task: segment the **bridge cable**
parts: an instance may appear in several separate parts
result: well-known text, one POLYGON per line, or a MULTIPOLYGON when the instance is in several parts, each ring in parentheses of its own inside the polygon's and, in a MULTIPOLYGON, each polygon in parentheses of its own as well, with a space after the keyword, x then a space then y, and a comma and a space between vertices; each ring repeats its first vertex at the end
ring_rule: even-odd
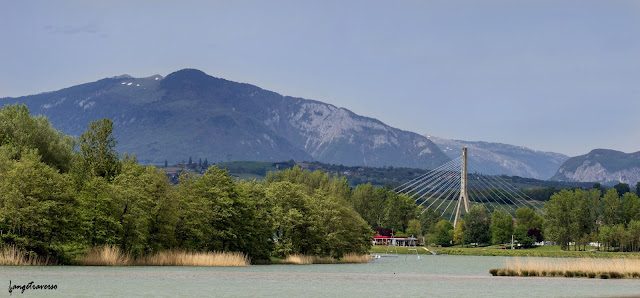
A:
MULTIPOLYGON (((509 204, 502 198, 507 197, 501 195, 492 189, 492 186, 487 184, 481 179, 482 175, 480 174, 476 174, 478 178, 477 182, 478 181, 485 186, 484 190, 487 194, 492 193, 493 195, 486 196, 487 198, 489 197, 493 198, 493 201, 497 203, 496 199, 498 199, 502 201, 506 206, 510 208, 515 212, 515 209, 510 206, 514 204, 515 203, 511 202, 513 204, 509 204)), ((511 212, 507 211, 503 206, 498 203, 499 206, 508 213, 511 214, 511 212)))
POLYGON ((423 180, 420 184, 412 189, 412 191, 419 193, 423 191, 426 188, 431 186, 433 182, 440 181, 442 178, 447 176, 450 172, 455 171, 459 168, 459 165, 455 164, 451 164, 446 167, 442 169, 437 172, 433 172, 433 175, 427 179, 423 180), (429 186, 423 187, 426 183, 429 186))
POLYGON ((457 158, 446 163, 434 169, 429 171, 424 174, 405 183, 393 189, 394 191, 398 192, 402 192, 408 188, 412 187, 414 185, 419 181, 434 175, 439 171, 440 171, 444 168, 447 168, 451 166, 450 164, 454 164, 459 161, 460 157, 457 158), (402 189, 398 191, 401 187, 402 189))
POLYGON ((454 162, 455 161, 460 158, 456 158, 456 159, 450 161, 432 170, 428 170, 426 173, 419 176, 393 189, 394 191, 398 192, 402 192, 408 188, 409 188, 417 183, 422 180, 431 176, 432 176, 439 171, 443 170, 442 169, 450 166, 449 164, 454 162))
MULTIPOLYGON (((520 199, 520 203, 523 207, 527 207, 531 206, 534 210, 541 211, 539 208, 519 195, 516 187, 514 192, 514 187, 508 183, 507 182, 498 180, 495 176, 493 177, 490 176, 486 179, 488 180, 492 178, 494 182, 500 185, 498 188, 506 190, 510 192, 514 195, 514 199, 516 199, 516 195, 520 199), (527 206, 527 202, 528 204, 530 206, 527 206)), ((523 193, 525 196, 527 195, 523 193)))
POLYGON ((456 169, 452 169, 450 170, 445 171, 447 172, 441 172, 442 174, 435 179, 434 180, 430 180, 428 185, 424 187, 421 187, 425 184, 427 184, 427 181, 424 182, 417 187, 420 190, 416 191, 415 191, 413 195, 411 195, 412 198, 416 195, 426 190, 426 191, 422 196, 415 200, 421 199, 420 198, 422 197, 431 190, 435 188, 442 183, 447 181, 448 176, 449 176, 458 172, 453 170, 458 170, 456 169))
MULTIPOLYGON (((434 196, 438 193, 438 190, 445 189, 445 191, 444 192, 440 192, 440 194, 436 200, 440 199, 441 196, 445 193, 451 189, 451 187, 455 185, 456 179, 447 179, 445 183, 435 188, 435 191, 431 191, 432 195, 424 201, 419 205, 417 206, 420 206, 430 199, 435 197, 434 196)), ((428 192, 424 194, 419 198, 416 201, 423 197, 424 196, 430 192, 428 192)))
POLYGON ((538 211, 541 211, 541 209, 534 205, 531 201, 535 202, 539 202, 540 201, 534 200, 527 195, 523 192, 507 182, 498 176, 497 176, 493 178, 503 185, 504 185, 520 197, 520 199, 532 206, 532 207, 538 211), (523 197, 518 194, 518 192, 522 194, 528 198, 529 200, 524 199, 523 197))
MULTIPOLYGON (((454 185, 450 188, 448 189, 459 189, 460 185, 461 182, 459 180, 457 184, 452 184, 454 185)), ((434 200, 427 208, 427 209, 434 205, 440 198, 442 196, 442 192, 439 197, 435 199, 434 200)), ((433 209, 434 210, 436 210, 436 212, 443 203, 444 203, 444 198, 443 201, 438 205, 439 206, 433 209)), ((450 194, 448 194, 445 198, 446 199, 450 194)), ((454 191, 453 193, 455 194, 456 192, 454 191)))

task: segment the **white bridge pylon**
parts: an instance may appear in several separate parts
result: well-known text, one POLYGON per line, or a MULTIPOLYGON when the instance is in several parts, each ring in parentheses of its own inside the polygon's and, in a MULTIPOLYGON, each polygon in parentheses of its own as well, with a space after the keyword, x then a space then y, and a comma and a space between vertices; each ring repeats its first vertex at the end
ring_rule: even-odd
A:
POLYGON ((468 163, 467 147, 463 147, 462 156, 454 159, 407 182, 395 188, 394 191, 405 194, 414 199, 418 205, 424 207, 421 214, 430 209, 439 213, 441 217, 448 218, 456 227, 464 213, 469 213, 471 204, 481 205, 490 213, 499 208, 515 218, 515 211, 519 208, 528 208, 540 212, 544 203, 534 200, 517 188, 511 185, 501 177, 482 174, 480 170, 468 163), (468 168, 474 171, 468 175, 468 168))
POLYGON ((464 208, 466 213, 470 212, 469 211, 469 199, 467 189, 468 182, 467 179, 467 147, 462 147, 462 156, 461 177, 461 181, 460 194, 458 200, 456 211, 455 218, 453 226, 456 227, 459 221, 462 202, 464 202, 464 208))

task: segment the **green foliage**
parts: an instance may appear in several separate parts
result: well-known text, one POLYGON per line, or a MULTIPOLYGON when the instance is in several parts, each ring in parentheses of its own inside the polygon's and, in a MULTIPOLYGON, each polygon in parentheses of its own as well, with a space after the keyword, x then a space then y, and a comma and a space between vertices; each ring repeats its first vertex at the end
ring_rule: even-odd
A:
MULTIPOLYGON (((588 243, 596 229, 596 223, 599 217, 600 211, 599 205, 600 191, 596 189, 587 192, 579 189, 574 191, 565 190, 553 196, 551 200, 545 206, 546 211, 545 215, 547 222, 547 234, 551 240, 556 241, 561 245, 562 249, 567 249, 570 241, 584 244, 588 243)), ((614 218, 614 214, 619 214, 619 202, 615 189, 608 191, 602 200, 605 205, 609 205, 610 208, 605 207, 603 208, 611 211, 607 218, 605 210, 603 217, 610 222, 619 220, 614 218), (608 203, 606 203, 608 199, 613 199, 608 203)))
POLYGON ((470 243, 474 243, 478 244, 487 243, 490 239, 489 229, 490 227, 490 219, 486 211, 482 206, 478 205, 474 205, 465 216, 464 236, 465 240, 470 243))
POLYGON ((494 244, 500 244, 510 242, 514 231, 513 219, 512 219, 511 215, 504 211, 500 210, 496 210, 492 213, 491 218, 490 230, 491 232, 491 242, 494 244))
POLYGON ((5 153, 9 158, 18 160, 27 152, 35 150, 35 154, 39 155, 39 160, 50 166, 63 172, 68 172, 70 168, 73 155, 74 141, 72 137, 63 134, 52 127, 47 118, 40 116, 35 117, 30 115, 28 108, 24 105, 16 104, 12 106, 7 105, 0 109, 0 146, 5 153))
POLYGON ((452 244, 454 229, 451 223, 447 220, 443 219, 437 223, 434 228, 435 232, 434 236, 430 240, 430 242, 436 245, 445 247, 453 245, 452 244))
POLYGON ((416 219, 410 219, 408 223, 408 228, 406 229, 406 233, 410 235, 416 236, 422 235, 422 230, 420 221, 416 219))
POLYGON ((109 181, 118 174, 121 166, 119 159, 118 154, 114 149, 117 143, 115 139, 112 135, 113 129, 113 122, 107 118, 97 121, 91 121, 88 130, 80 136, 78 141, 80 149, 79 155, 78 172, 87 174, 94 177, 103 177, 109 181))
POLYGON ((615 188, 607 191, 604 195, 602 199, 602 219, 604 223, 608 225, 617 224, 621 222, 622 208, 622 204, 619 198, 617 190, 615 188))
POLYGON ((395 232, 405 231, 408 226, 409 220, 417 218, 415 201, 404 194, 396 194, 393 192, 387 192, 387 201, 383 225, 391 229, 395 232))
POLYGON ((369 225, 371 228, 381 227, 385 214, 384 210, 387 203, 387 192, 382 188, 375 188, 369 183, 356 186, 351 196, 350 202, 353 207, 369 225))
POLYGON ((633 251, 639 251, 640 249, 640 221, 638 220, 631 220, 628 225, 627 227, 628 233, 630 250, 633 251))
POLYGON ((320 254, 319 248, 315 244, 321 240, 321 234, 316 224, 319 220, 318 215, 311 213, 310 199, 301 189, 294 184, 288 181, 280 181, 271 183, 266 190, 266 197, 275 204, 272 212, 274 220, 273 228, 275 233, 275 237, 276 246, 275 251, 276 255, 281 256, 300 253, 305 254, 320 254))
POLYGON ((424 209, 420 206, 417 213, 420 214, 419 218, 421 225, 421 227, 424 233, 433 233, 435 230, 435 225, 442 219, 439 213, 434 210, 430 208, 424 209))
MULTIPOLYGON (((298 253, 341 257, 347 253, 366 253, 370 247, 373 230, 352 207, 352 190, 345 178, 317 171, 311 172, 296 168, 270 175, 262 182, 234 181, 227 171, 212 166, 200 178, 187 173, 180 176, 177 187, 171 184, 165 173, 152 166, 138 166, 135 154, 124 154, 121 160, 114 149, 116 142, 112 135, 113 123, 108 119, 90 123, 89 128, 79 139, 80 150, 73 156, 73 140, 52 129, 45 118, 30 117, 26 107, 12 106, 0 110, 0 244, 13 244, 29 253, 53 258, 65 264, 74 263, 77 256, 93 246, 114 245, 135 257, 177 247, 197 251, 242 251, 255 261, 268 260, 272 255, 281 256, 298 253)), ((372 223, 380 223, 389 219, 399 225, 403 231, 409 226, 408 219, 387 209, 386 202, 406 204, 403 213, 415 215, 415 203, 386 190, 368 188, 366 194, 375 193, 380 199, 379 205, 369 204, 368 195, 359 197, 362 210, 373 208, 378 211, 368 215, 372 223)), ((420 222, 414 220, 411 224, 413 230, 420 233, 420 222)))
POLYGON ((544 220, 541 216, 537 214, 531 209, 527 207, 523 207, 516 210, 515 214, 516 216, 516 223, 517 227, 522 227, 526 230, 536 228, 543 231, 543 226, 544 220))
POLYGON ((616 189, 617 193, 621 196, 631 191, 629 185, 625 183, 619 183, 613 186, 615 187, 612 188, 616 189))
POLYGON ((601 192, 601 196, 602 195, 607 192, 607 188, 604 186, 600 184, 602 183, 595 183, 592 187, 592 189, 597 190, 598 190, 601 192))
POLYGON ((546 234, 554 241, 558 242, 561 246, 563 250, 568 248, 569 242, 575 237, 577 226, 572 219, 574 218, 571 213, 573 209, 573 192, 566 190, 564 190, 559 193, 553 195, 550 201, 545 204, 545 217, 547 221, 547 229, 546 234))
POLYGON ((628 223, 634 220, 639 222, 640 218, 640 199, 635 193, 627 192, 622 197, 622 208, 623 222, 628 223))
POLYGON ((464 245, 465 241, 464 240, 464 229, 465 223, 464 219, 460 219, 457 226, 454 228, 453 239, 453 243, 456 244, 460 244, 464 245))
MULTIPOLYGON (((266 195, 273 203, 273 224, 275 239, 275 255, 282 256, 288 254, 299 253, 317 255, 329 255, 337 257, 350 252, 365 253, 371 245, 370 241, 373 231, 367 223, 348 203, 351 195, 351 189, 343 177, 331 176, 320 171, 311 172, 301 170, 299 166, 276 173, 270 173, 263 182, 266 187, 266 195)), ((374 214, 372 218, 378 216, 374 214)))
POLYGON ((64 254, 63 244, 76 240, 79 233, 79 203, 68 174, 62 174, 56 169, 40 161, 40 157, 35 150, 22 151, 19 161, 4 152, 0 152, 0 204, 0 228, 3 243, 14 244, 18 247, 42 256, 49 256, 60 259, 68 258, 64 254))
POLYGON ((318 213, 319 221, 319 228, 324 236, 321 240, 319 246, 322 247, 322 254, 338 258, 347 253, 353 253, 366 254, 371 244, 371 239, 373 232, 366 222, 353 209, 349 208, 346 200, 322 190, 317 190, 312 199, 312 205, 318 213))

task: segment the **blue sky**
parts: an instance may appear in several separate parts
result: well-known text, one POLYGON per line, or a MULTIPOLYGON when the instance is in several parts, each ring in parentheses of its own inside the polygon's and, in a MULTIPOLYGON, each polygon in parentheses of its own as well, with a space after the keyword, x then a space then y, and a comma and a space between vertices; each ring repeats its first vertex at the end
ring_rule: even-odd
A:
POLYGON ((584 154, 595 148, 606 148, 629 152, 640 151, 640 1, 264 1, 0 1, 0 97, 40 93, 126 73, 135 76, 165 75, 183 68, 196 68, 214 76, 256 85, 282 94, 324 101, 402 129, 446 138, 500 142, 571 155, 584 154))

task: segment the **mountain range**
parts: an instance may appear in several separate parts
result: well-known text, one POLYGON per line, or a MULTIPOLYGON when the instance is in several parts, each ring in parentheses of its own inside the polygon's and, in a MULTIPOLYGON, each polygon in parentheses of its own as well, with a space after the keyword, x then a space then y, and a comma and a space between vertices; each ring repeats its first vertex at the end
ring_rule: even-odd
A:
POLYGON ((453 159, 461 155, 462 146, 468 148, 468 158, 470 167, 470 171, 476 171, 488 174, 498 175, 502 174, 546 180, 553 176, 562 163, 570 157, 563 154, 533 150, 525 147, 505 144, 477 141, 467 141, 446 139, 427 135, 426 137, 437 145, 448 156, 453 159))
MULTIPOLYGON (((460 147, 469 147, 470 163, 485 173, 513 175, 542 179, 548 179, 564 161, 573 161, 563 154, 536 151, 523 147, 496 143, 461 141, 427 136, 391 127, 378 120, 358 115, 346 109, 318 101, 281 95, 249 84, 234 82, 211 76, 194 69, 182 69, 166 76, 156 75, 143 78, 136 78, 126 75, 108 78, 55 91, 13 98, 0 98, 0 105, 19 103, 27 105, 32 114, 47 116, 54 127, 69 135, 77 136, 86 131, 89 121, 110 118, 114 123, 114 135, 118 142, 116 149, 120 152, 136 153, 138 160, 143 163, 163 164, 165 160, 175 164, 188 157, 208 159, 211 163, 236 160, 275 161, 293 160, 300 161, 317 161, 348 166, 401 167, 432 169, 460 155, 460 147)), ((563 175, 555 174, 554 179, 575 179, 576 175, 566 176, 573 167, 560 167, 563 175)))
POLYGON ((1 98, 0 104, 24 103, 33 113, 48 116, 53 126, 75 137, 87 129, 89 121, 110 117, 114 123, 114 135, 118 141, 117 150, 121 152, 135 152, 140 162, 160 164, 166 160, 175 161, 190 156, 215 162, 225 160, 245 160, 278 161, 293 159, 301 161, 312 160, 336 164, 353 165, 434 168, 450 160, 437 146, 423 136, 391 127, 378 120, 357 115, 349 110, 313 100, 285 96, 250 85, 213 77, 194 69, 183 69, 164 77, 157 75, 145 78, 135 78, 125 75, 71 87, 56 91, 15 98, 1 98))
POLYGON ((594 181, 610 185, 620 183, 627 183, 633 187, 636 183, 640 181, 640 151, 633 153, 626 153, 618 151, 605 149, 595 149, 587 154, 570 158, 564 163, 560 167, 551 180, 585 182, 590 181, 594 181))

